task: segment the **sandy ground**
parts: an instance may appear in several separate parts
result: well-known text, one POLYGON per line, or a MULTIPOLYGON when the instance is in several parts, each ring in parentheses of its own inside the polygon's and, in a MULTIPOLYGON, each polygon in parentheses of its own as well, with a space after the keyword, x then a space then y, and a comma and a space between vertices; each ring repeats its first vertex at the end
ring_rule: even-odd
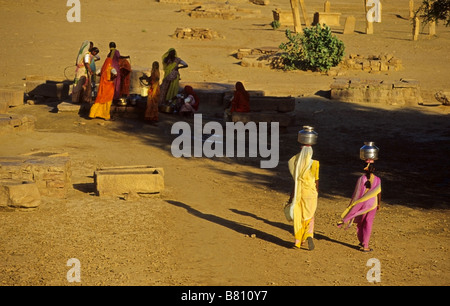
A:
MULTIPOLYGON (((67 199, 44 198, 40 207, 32 211, 0 212, 0 285, 232 285, 280 286, 301 285, 370 285, 366 277, 371 267, 366 265, 372 257, 381 263, 381 281, 376 285, 449 285, 449 198, 448 158, 450 134, 449 106, 411 106, 405 107, 344 103, 323 98, 318 93, 329 90, 333 77, 315 73, 279 71, 241 67, 233 54, 240 47, 278 46, 284 40, 284 28, 273 30, 270 26, 273 8, 289 9, 289 1, 272 0, 268 6, 258 6, 242 1, 229 1, 235 6, 260 10, 259 14, 235 20, 193 19, 180 11, 180 5, 141 0, 129 1, 83 1, 81 23, 68 23, 66 17, 67 7, 60 1, 0 1, 2 71, 0 81, 2 87, 20 88, 26 75, 72 76, 71 66, 80 43, 87 39, 94 41, 104 58, 109 41, 116 41, 121 54, 130 55, 134 66, 147 67, 170 47, 174 47, 190 67, 182 71, 183 82, 210 82, 233 84, 240 79, 250 90, 264 90, 267 95, 290 95, 298 97, 296 124, 280 135, 280 163, 275 169, 260 169, 259 158, 174 158, 170 152, 172 124, 181 118, 162 114, 158 127, 146 125, 139 120, 121 119, 110 122, 83 119, 75 113, 53 113, 56 102, 10 108, 11 113, 33 114, 37 119, 36 131, 0 136, 0 156, 13 156, 38 150, 68 152, 71 156, 73 189, 67 199), (282 208, 293 185, 287 169, 287 160, 298 152, 297 133, 303 124, 313 125, 319 133, 319 142, 314 149, 314 155, 321 163, 320 191, 315 230, 316 250, 292 250, 292 225, 284 219, 282 208), (348 202, 361 167, 358 148, 369 139, 376 142, 382 152, 376 168, 383 181, 382 209, 377 213, 371 241, 372 253, 358 252, 355 229, 339 230, 335 225, 348 202), (110 199, 96 197, 92 174, 100 166, 144 165, 164 167, 166 188, 160 198, 110 199), (178 40, 170 37, 177 27, 198 27, 209 27, 220 32, 226 39, 208 41, 178 40), (68 283, 66 276, 69 268, 65 265, 71 257, 81 261, 81 283, 68 283)), ((436 37, 411 41, 411 26, 408 20, 408 1, 383 1, 383 23, 375 25, 375 35, 363 35, 364 23, 361 1, 332 1, 332 10, 357 17, 357 34, 342 36, 342 27, 332 28, 336 35, 344 41, 348 53, 375 54, 382 52, 393 53, 403 61, 404 70, 388 74, 351 73, 352 77, 393 79, 412 78, 420 80, 424 101, 431 101, 435 91, 449 89, 450 63, 447 52, 450 46, 450 29, 438 25, 436 37)), ((306 1, 309 13, 323 10, 323 1, 306 1)))

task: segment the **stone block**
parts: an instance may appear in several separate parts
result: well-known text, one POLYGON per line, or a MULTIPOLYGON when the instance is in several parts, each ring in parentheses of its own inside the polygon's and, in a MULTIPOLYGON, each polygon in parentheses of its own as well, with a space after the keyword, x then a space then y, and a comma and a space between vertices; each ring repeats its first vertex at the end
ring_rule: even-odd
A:
POLYGON ((156 168, 148 166, 125 166, 123 167, 117 167, 101 168, 94 172, 94 178, 96 187, 97 195, 102 196, 118 196, 120 197, 129 194, 147 195, 156 194, 160 194, 164 189, 164 172, 162 168, 156 168))
POLYGON ((276 9, 272 11, 273 13, 273 19, 274 21, 278 21, 281 24, 279 25, 288 26, 293 26, 294 24, 292 11, 281 11, 280 9, 276 9))
POLYGON ((333 13, 321 12, 317 12, 314 14, 313 25, 320 24, 322 25, 325 24, 328 26, 340 26, 340 19, 341 13, 333 13))
POLYGON ((356 22, 356 18, 353 16, 349 16, 348 18, 347 16, 344 26, 343 34, 353 34, 355 30, 356 22))
POLYGON ((6 102, 7 106, 10 107, 19 106, 24 104, 24 92, 23 90, 13 89, 0 89, 0 100, 4 103, 6 102))
POLYGON ((267 111, 275 111, 284 113, 291 112, 295 110, 295 98, 291 97, 282 97, 260 96, 250 96, 250 109, 252 112, 267 111))
POLYGON ((34 208, 38 207, 41 203, 41 196, 37 186, 35 183, 27 181, 8 180, 0 181, 0 207, 27 208, 34 208))
POLYGON ((231 120, 234 122, 241 122, 245 123, 252 122, 258 123, 263 122, 271 123, 272 122, 278 122, 280 127, 285 128, 293 124, 295 120, 295 112, 284 113, 276 112, 264 111, 266 112, 250 112, 244 113, 236 112, 232 113, 231 120))
POLYGON ((59 100, 66 100, 69 96, 70 87, 73 83, 73 81, 63 80, 57 80, 57 78, 52 79, 48 77, 42 76, 27 76, 25 80, 25 93, 31 97, 36 96, 40 96, 48 98, 55 98, 59 100))
MULTIPOLYGON (((79 112, 80 110, 81 105, 80 104, 76 104, 71 102, 66 102, 66 101, 58 104, 57 108, 58 110, 58 112, 79 112)), ((88 103, 82 103, 85 104, 90 104, 88 103)))

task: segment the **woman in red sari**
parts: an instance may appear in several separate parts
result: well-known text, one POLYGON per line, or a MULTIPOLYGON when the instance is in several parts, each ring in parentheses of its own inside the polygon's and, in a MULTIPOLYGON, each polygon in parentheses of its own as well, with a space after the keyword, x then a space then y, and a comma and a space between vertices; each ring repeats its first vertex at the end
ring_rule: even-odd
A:
POLYGON ((98 93, 95 103, 92 105, 89 116, 91 118, 102 118, 106 120, 111 120, 110 111, 112 102, 114 97, 115 87, 114 81, 116 78, 118 73, 113 66, 113 57, 117 60, 120 54, 116 53, 111 57, 107 57, 102 67, 98 93))
POLYGON ((238 81, 235 85, 235 89, 233 97, 231 101, 231 107, 225 110, 225 121, 229 121, 233 112, 250 112, 250 97, 242 82, 238 81))
POLYGON ((235 90, 233 99, 232 100, 230 113, 236 112, 249 112, 250 110, 249 102, 250 100, 249 94, 246 90, 242 82, 237 82, 235 85, 236 90, 235 90))

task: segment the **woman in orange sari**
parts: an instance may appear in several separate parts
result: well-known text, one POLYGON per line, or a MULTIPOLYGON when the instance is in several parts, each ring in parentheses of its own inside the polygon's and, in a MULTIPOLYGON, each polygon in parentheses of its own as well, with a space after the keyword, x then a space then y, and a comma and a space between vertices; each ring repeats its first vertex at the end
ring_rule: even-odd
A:
POLYGON ((117 76, 117 72, 113 66, 113 57, 119 57, 119 53, 115 53, 112 57, 108 57, 105 61, 102 67, 98 93, 95 103, 92 105, 89 116, 91 118, 102 118, 106 120, 111 120, 110 111, 112 102, 114 97, 115 87, 114 80, 117 76))
POLYGON ((144 120, 151 124, 155 124, 158 120, 158 105, 160 97, 160 83, 159 85, 160 77, 159 64, 156 60, 152 65, 151 76, 147 79, 149 83, 149 88, 147 101, 147 105, 144 120))

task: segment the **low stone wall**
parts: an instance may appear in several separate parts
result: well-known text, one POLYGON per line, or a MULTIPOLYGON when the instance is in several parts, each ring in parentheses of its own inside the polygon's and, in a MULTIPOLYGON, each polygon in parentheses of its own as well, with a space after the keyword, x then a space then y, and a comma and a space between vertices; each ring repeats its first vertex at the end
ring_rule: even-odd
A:
POLYGON ((380 80, 363 80, 356 78, 336 78, 333 84, 331 84, 331 99, 347 102, 354 102, 377 103, 392 105, 417 105, 423 103, 423 100, 421 96, 420 85, 417 80, 407 79, 400 79, 402 80, 392 82, 380 80))
POLYGON ((368 72, 387 72, 398 71, 403 68, 402 64, 402 60, 396 57, 392 54, 387 54, 373 55, 365 56, 357 54, 349 54, 346 58, 345 57, 339 65, 338 69, 354 70, 358 70, 368 72))
POLYGON ((71 86, 73 83, 73 81, 65 80, 60 78, 54 77, 34 75, 30 75, 25 77, 25 94, 31 99, 35 99, 35 97, 51 98, 59 100, 64 100, 68 98, 70 93, 71 86))
POLYGON ((31 155, 11 157, 0 157, 0 180, 5 181, 10 180, 14 181, 31 182, 35 183, 41 195, 46 196, 50 196, 60 198, 66 198, 72 187, 71 180, 71 163, 69 157, 64 155, 42 152, 37 152, 31 155))

